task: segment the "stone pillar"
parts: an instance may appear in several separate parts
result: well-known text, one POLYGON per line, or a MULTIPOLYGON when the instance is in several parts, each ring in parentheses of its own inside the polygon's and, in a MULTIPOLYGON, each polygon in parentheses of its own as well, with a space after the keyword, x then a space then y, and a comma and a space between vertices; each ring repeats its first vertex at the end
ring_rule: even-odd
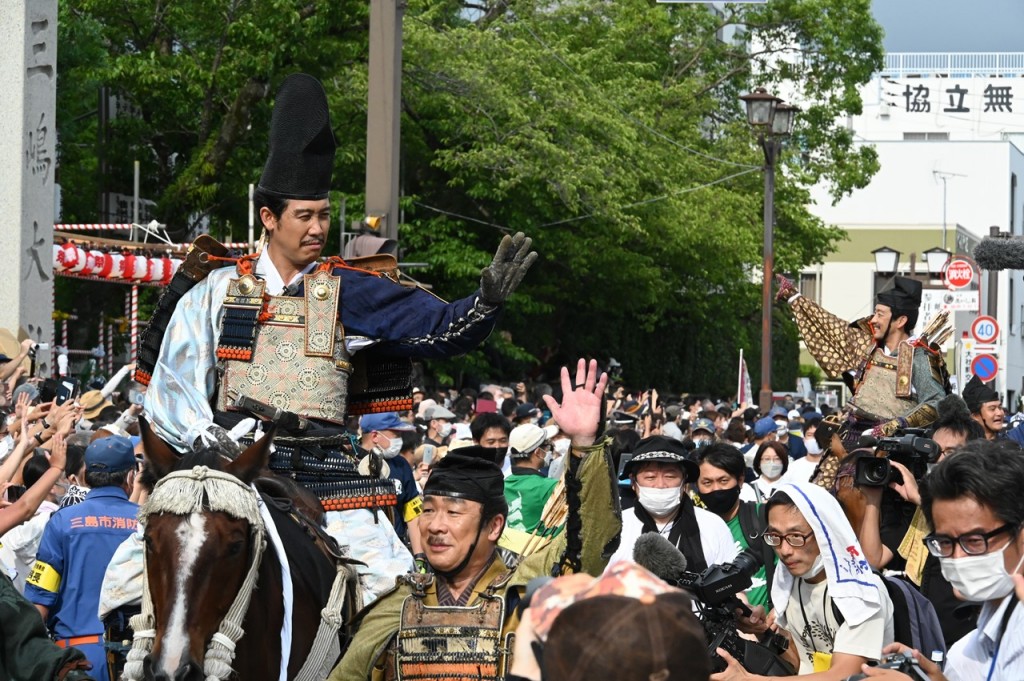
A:
MULTIPOLYGON (((3 0, 0 4, 0 82, 4 83, 4 96, 0 98, 0 204, 3 208, 4 219, 0 226, 5 267, 0 267, 0 289, 4 303, 0 308, 0 327, 9 329, 21 338, 28 336, 40 343, 49 343, 52 338, 53 287, 52 252, 55 195, 56 135, 57 0, 3 0)), ((49 352, 39 352, 39 374, 49 375, 49 352)))

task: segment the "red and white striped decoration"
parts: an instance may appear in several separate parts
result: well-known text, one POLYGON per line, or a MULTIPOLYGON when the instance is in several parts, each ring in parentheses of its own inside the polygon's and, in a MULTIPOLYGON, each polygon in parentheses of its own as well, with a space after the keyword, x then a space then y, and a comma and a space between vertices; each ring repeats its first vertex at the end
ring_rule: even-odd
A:
POLYGON ((138 301, 139 289, 138 285, 132 285, 130 295, 130 347, 129 362, 132 363, 136 362, 138 349, 138 301))
POLYGON ((131 223, 99 224, 95 223, 66 223, 62 224, 55 224, 54 229, 58 231, 72 232, 85 231, 120 231, 131 230, 133 226, 131 223))

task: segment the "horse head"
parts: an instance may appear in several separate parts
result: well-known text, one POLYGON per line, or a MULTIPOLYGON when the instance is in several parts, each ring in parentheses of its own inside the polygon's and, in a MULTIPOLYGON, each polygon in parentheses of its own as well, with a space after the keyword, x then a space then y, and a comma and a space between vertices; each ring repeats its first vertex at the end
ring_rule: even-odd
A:
POLYGON ((232 460, 215 447, 180 456, 155 434, 144 419, 140 419, 148 474, 157 481, 152 494, 140 511, 140 520, 144 522, 145 568, 155 633, 152 649, 142 662, 144 678, 159 681, 201 681, 209 677, 228 678, 234 645, 241 634, 240 625, 263 550, 263 523, 260 518, 256 494, 249 486, 267 464, 273 433, 268 433, 232 460), (225 660, 214 661, 217 639, 232 638, 225 660), (242 613, 235 613, 237 599, 244 600, 242 613), (230 622, 229 611, 237 622, 230 622), (233 626, 237 631, 224 631, 233 626))

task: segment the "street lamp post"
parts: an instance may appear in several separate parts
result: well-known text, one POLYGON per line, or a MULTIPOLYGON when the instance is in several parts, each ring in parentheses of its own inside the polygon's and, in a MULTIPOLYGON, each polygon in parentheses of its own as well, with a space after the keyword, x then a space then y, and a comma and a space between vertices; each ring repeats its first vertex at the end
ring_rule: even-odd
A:
POLYGON ((791 135, 797 107, 784 103, 777 97, 769 93, 763 88, 757 88, 752 92, 739 98, 745 102, 748 122, 758 134, 758 140, 764 155, 763 262, 762 311, 761 386, 759 393, 759 407, 762 413, 766 413, 771 409, 773 391, 771 385, 772 337, 772 311, 774 256, 773 238, 774 216, 775 169, 784 139, 791 135))

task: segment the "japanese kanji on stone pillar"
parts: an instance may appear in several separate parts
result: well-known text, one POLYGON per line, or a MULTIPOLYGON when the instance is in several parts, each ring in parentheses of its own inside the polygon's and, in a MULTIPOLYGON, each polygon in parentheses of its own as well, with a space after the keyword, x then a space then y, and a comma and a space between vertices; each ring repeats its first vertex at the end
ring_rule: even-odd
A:
MULTIPOLYGON (((38 342, 50 343, 52 336, 53 287, 52 256, 53 226, 55 219, 57 15, 57 0, 3 0, 0 4, 0 80, 4 85, 4 96, 0 98, 0 204, 3 208, 0 237, 4 265, 0 269, 0 326, 20 335, 24 333, 38 342)), ((49 352, 39 352, 40 370, 48 372, 49 352)))

